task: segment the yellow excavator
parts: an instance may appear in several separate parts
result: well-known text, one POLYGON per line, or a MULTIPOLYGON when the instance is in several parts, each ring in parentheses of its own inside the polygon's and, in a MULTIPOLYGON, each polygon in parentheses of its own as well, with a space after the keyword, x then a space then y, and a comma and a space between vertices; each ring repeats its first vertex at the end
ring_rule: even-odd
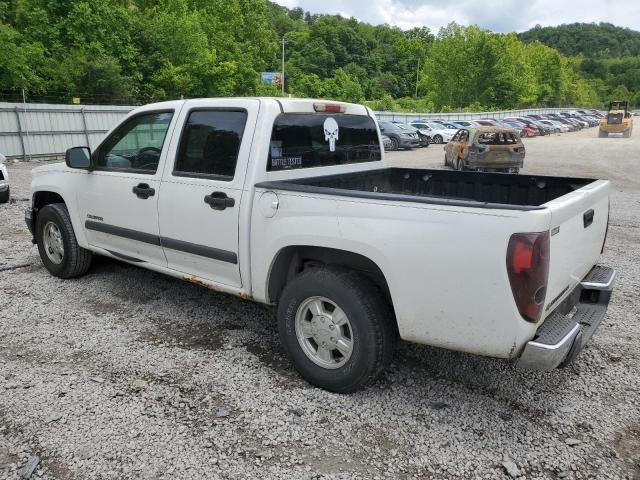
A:
POLYGON ((609 108, 607 115, 600 120, 599 134, 599 138, 608 137, 611 135, 620 136, 627 138, 631 136, 633 127, 633 119, 631 114, 628 109, 628 101, 610 101, 609 108))

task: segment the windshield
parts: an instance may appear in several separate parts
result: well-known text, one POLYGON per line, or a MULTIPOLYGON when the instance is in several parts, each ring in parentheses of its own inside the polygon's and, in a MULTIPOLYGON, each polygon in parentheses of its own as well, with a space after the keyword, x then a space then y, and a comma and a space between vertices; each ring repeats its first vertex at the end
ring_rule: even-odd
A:
POLYGON ((272 132, 267 170, 274 171, 349 164, 374 161, 378 161, 382 159, 378 134, 374 121, 370 116, 359 115, 310 113, 290 113, 279 115, 275 120, 272 132))
POLYGON ((621 124, 623 115, 622 113, 612 113, 608 115, 608 120, 607 120, 609 124, 621 124))

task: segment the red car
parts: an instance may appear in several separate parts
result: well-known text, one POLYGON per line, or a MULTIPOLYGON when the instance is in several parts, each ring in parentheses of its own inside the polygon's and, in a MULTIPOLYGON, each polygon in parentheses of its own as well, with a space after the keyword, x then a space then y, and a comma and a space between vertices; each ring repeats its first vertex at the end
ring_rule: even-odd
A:
POLYGON ((520 131, 521 137, 532 137, 540 135, 540 131, 535 125, 526 123, 515 119, 504 119, 503 124, 516 129, 520 131))

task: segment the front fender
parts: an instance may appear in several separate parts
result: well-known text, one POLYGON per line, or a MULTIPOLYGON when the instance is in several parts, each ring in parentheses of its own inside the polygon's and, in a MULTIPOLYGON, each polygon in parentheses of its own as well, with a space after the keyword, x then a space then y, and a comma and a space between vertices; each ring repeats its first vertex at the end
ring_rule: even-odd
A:
POLYGON ((31 222, 35 232, 38 211, 49 203, 58 203, 59 199, 54 200, 45 196, 44 200, 39 200, 39 194, 46 193, 54 194, 60 197, 67 208, 78 244, 85 249, 89 246, 84 232, 82 219, 79 216, 79 212, 76 193, 81 175, 86 175, 86 172, 76 171, 71 171, 63 164, 49 165, 32 170, 31 193, 31 222))

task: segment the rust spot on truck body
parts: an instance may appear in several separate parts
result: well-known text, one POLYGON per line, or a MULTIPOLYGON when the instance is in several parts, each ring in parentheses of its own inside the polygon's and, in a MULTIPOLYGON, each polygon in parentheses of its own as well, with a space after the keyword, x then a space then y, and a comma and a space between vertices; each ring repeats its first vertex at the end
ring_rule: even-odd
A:
POLYGON ((213 291, 238 297, 242 299, 252 301, 256 301, 253 296, 244 292, 240 292, 235 294, 222 290, 214 285, 194 275, 186 275, 181 277, 182 279, 194 284, 198 285, 213 291))

